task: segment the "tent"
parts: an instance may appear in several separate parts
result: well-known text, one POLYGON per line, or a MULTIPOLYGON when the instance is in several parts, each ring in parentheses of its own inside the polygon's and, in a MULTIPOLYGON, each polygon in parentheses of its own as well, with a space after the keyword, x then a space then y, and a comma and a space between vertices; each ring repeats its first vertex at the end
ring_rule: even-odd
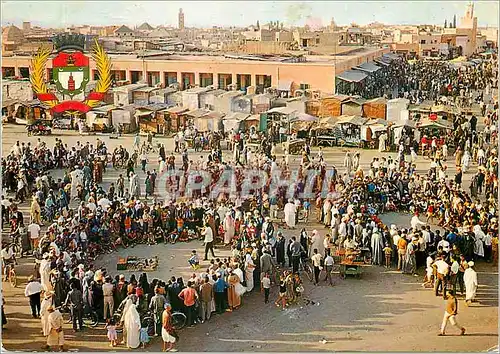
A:
POLYGON ((436 120, 432 120, 427 118, 423 118, 417 125, 418 128, 433 128, 448 129, 452 129, 452 124, 449 122, 445 120, 438 118, 436 120))
POLYGON ((332 96, 320 98, 320 106, 318 110, 318 117, 329 117, 334 116, 332 117, 340 116, 342 108, 342 103, 350 99, 350 96, 344 95, 336 95, 332 96))
POLYGON ((353 68, 355 70, 357 70, 365 72, 369 74, 375 73, 376 72, 381 69, 381 67, 376 65, 372 62, 365 62, 367 63, 363 63, 353 68))
POLYGON ((341 106, 341 111, 342 115, 354 115, 363 116, 363 105, 366 101, 365 99, 358 97, 353 97, 343 102, 341 106))
POLYGON ((314 122, 318 120, 318 118, 309 114, 305 113, 298 113, 297 117, 296 117, 293 119, 291 119, 291 122, 314 122))
POLYGON ((360 71, 352 70, 347 70, 336 76, 339 79, 350 83, 355 82, 353 83, 358 83, 364 80, 368 75, 360 71))
POLYGON ((223 122, 225 132, 229 132, 233 130, 240 131, 243 127, 243 121, 249 117, 251 115, 247 113, 233 112, 225 116, 222 122, 223 122))
POLYGON ((386 119, 387 107, 387 99, 380 97, 379 98, 375 98, 364 103, 362 109, 363 117, 370 118, 382 119, 386 119))

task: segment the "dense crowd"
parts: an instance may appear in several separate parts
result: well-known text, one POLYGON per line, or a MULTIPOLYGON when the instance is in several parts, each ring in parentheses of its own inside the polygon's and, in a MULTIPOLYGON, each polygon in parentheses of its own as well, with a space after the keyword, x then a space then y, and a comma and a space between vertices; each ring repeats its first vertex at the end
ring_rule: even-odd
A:
MULTIPOLYGON (((425 174, 416 173, 413 143, 420 139, 400 139, 395 158, 375 157, 366 171, 360 166, 360 154, 347 153, 344 162, 345 172, 334 165, 328 166, 322 155, 313 156, 308 145, 303 149, 298 170, 292 171, 288 153, 280 160, 276 157, 274 140, 252 132, 246 134, 236 131, 229 133, 232 158, 224 159, 218 137, 194 141, 197 147, 205 148, 208 154, 196 161, 189 158, 185 139, 199 134, 180 134, 175 140, 180 164, 174 152, 167 156, 164 145, 158 147, 158 168, 148 169, 148 152, 154 149, 150 141, 141 145, 137 135, 131 151, 121 146, 114 151, 109 161, 105 143, 67 145, 58 140, 51 150, 40 139, 36 146, 17 142, 2 162, 5 188, 16 193, 16 197, 2 199, 3 223, 9 223, 12 239, 21 238, 25 249, 30 249, 37 260, 37 273, 26 288, 34 317, 40 316, 48 346, 62 346, 63 340, 61 306, 71 308, 74 331, 82 326, 82 316, 92 309, 102 321, 107 320, 109 340, 116 345, 116 326, 124 324, 123 341, 133 349, 149 341, 140 320, 148 313, 155 318, 154 334, 161 335, 171 351, 178 337, 171 320, 174 312, 184 312, 188 325, 209 320, 212 312, 233 311, 241 306, 243 294, 262 288, 268 303, 271 283, 279 288, 276 305, 285 308, 303 298, 304 287, 300 275, 310 264, 316 285, 324 269, 324 280, 332 284, 331 273, 334 261, 341 261, 345 250, 364 252, 375 266, 395 266, 404 273, 416 274, 419 267, 426 267, 426 284, 434 284, 436 293, 446 296, 446 289, 465 288, 467 301, 474 300, 477 283, 470 271, 477 261, 498 262, 498 208, 496 198, 498 191, 498 153, 495 147, 496 134, 478 132, 471 119, 457 117, 454 137, 456 174, 450 178, 447 173, 448 153, 446 145, 429 142, 429 167, 425 174), (188 261, 194 273, 187 281, 177 276, 167 281, 156 279, 149 282, 145 273, 138 280, 120 275, 113 278, 109 270, 93 267, 97 255, 141 243, 150 244, 184 242, 195 239, 204 240, 204 262, 211 256, 210 264, 203 264, 194 250, 188 261), (328 232, 302 230, 299 239, 286 237, 276 223, 281 219, 287 229, 294 229, 301 220, 307 221, 314 206, 317 221, 327 226, 328 232), (399 211, 413 214, 410 227, 385 226, 377 216, 386 211, 399 211), (101 184, 107 164, 118 159, 124 172, 106 190, 101 184), (469 172, 473 163, 478 165, 468 193, 462 185, 463 174, 469 172), (29 225, 24 227, 24 217, 16 205, 30 199, 29 225), (231 247, 231 258, 216 257, 213 245, 231 247), (66 168, 65 177, 54 180, 47 171, 53 168, 66 168), (225 181, 231 181, 230 186, 213 193, 225 181), (259 143, 256 152, 248 147, 256 139, 259 143), (139 165, 146 177, 141 181, 137 170, 139 165), (432 229, 428 223, 436 221, 440 229, 432 229), (118 323, 111 319, 119 311, 118 323), (48 231, 40 232, 44 223, 48 231)), ((2 249, 3 265, 16 263, 11 244, 2 249)), ((496 112, 487 111, 488 128, 496 124, 496 112)), ((420 70, 417 77, 427 77, 420 70)))

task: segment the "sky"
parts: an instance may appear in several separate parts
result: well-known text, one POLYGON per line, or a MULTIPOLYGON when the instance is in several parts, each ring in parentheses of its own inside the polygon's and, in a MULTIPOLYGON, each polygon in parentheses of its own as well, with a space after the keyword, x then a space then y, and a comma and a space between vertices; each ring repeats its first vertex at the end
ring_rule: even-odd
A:
MULTIPOLYGON (((465 12, 467 1, 436 1, 309 1, 305 2, 279 1, 108 1, 6 1, 1 2, 2 14, 2 26, 13 24, 19 26, 25 21, 30 21, 34 25, 45 27, 66 27, 72 25, 120 25, 137 26, 144 22, 154 25, 177 26, 177 19, 179 8, 184 10, 186 27, 238 26, 242 27, 254 24, 259 20, 261 24, 273 21, 285 22, 285 26, 301 26, 308 22, 319 24, 328 25, 333 17, 337 25, 347 25, 353 22, 362 25, 377 21, 386 24, 443 24, 445 19, 450 22, 455 14, 458 22, 465 12)), ((479 26, 487 26, 498 27, 499 5, 497 1, 474 1, 479 26)))

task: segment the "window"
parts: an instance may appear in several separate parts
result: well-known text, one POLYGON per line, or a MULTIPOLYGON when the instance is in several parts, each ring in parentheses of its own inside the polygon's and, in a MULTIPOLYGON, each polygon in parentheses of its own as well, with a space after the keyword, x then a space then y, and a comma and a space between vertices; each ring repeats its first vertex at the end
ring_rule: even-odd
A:
POLYGON ((300 84, 300 90, 305 90, 310 89, 310 85, 308 84, 300 84))
POLYGON ((421 39, 420 44, 426 44, 426 40, 422 40, 421 39))

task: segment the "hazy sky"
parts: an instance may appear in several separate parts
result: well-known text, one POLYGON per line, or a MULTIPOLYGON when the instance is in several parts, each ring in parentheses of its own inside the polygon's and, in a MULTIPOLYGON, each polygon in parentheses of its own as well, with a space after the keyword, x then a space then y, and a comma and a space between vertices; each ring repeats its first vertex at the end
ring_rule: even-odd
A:
MULTIPOLYGON (((326 25, 333 16, 337 24, 344 25, 354 22, 361 25, 376 21, 391 24, 442 24, 446 18, 449 22, 456 13, 458 22, 465 11, 467 1, 417 1, 413 2, 403 1, 315 1, 303 2, 281 1, 199 1, 195 2, 183 1, 154 2, 128 1, 24 1, 2 1, 2 25, 13 24, 19 25, 24 21, 30 21, 35 25, 57 27, 86 24, 95 25, 125 24, 131 26, 147 22, 154 26, 159 25, 168 25, 177 26, 177 16, 179 8, 183 8, 185 15, 185 23, 187 27, 234 26, 244 26, 252 24, 259 20, 261 24, 277 20, 289 25, 303 25, 307 20, 326 25)), ((475 12, 480 26, 498 26, 499 7, 497 1, 475 1, 475 12)))

